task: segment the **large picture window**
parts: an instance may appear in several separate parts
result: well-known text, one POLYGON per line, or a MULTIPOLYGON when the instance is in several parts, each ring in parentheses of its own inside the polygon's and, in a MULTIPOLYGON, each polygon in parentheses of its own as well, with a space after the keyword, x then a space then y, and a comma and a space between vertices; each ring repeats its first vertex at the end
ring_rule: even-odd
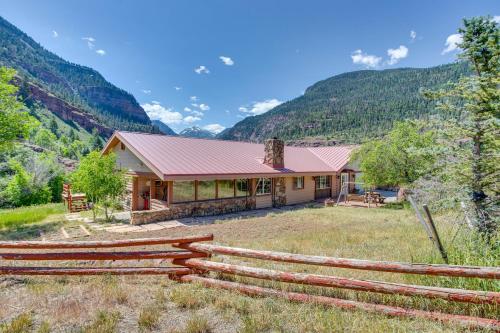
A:
POLYGON ((331 187, 331 185, 330 176, 321 176, 317 177, 317 188, 320 189, 327 189, 331 187))
POLYGON ((210 181, 199 181, 198 184, 198 193, 197 199, 200 200, 206 200, 215 199, 216 197, 216 183, 215 179, 210 181))
POLYGON ((294 189, 304 189, 304 177, 294 177, 293 182, 294 180, 294 189))
POLYGON ((248 196, 248 180, 246 179, 240 179, 236 180, 236 187, 235 191, 236 193, 236 197, 241 197, 248 196))
POLYGON ((234 197, 234 181, 232 180, 218 180, 218 197, 221 198, 230 198, 234 197))
POLYGON ((264 195, 271 194, 271 186, 272 182, 271 178, 260 178, 258 181, 256 191, 256 195, 264 195))
POLYGON ((195 185, 194 181, 174 181, 173 184, 173 202, 179 202, 194 201, 195 199, 195 185))

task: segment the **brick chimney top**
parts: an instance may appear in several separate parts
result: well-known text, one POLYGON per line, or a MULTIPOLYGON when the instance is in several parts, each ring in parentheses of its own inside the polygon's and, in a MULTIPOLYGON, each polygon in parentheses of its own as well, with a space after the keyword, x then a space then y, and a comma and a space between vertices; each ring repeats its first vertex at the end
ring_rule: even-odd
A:
POLYGON ((265 164, 275 169, 280 169, 284 168, 284 141, 274 137, 273 139, 269 139, 265 141, 265 149, 264 164, 265 164))

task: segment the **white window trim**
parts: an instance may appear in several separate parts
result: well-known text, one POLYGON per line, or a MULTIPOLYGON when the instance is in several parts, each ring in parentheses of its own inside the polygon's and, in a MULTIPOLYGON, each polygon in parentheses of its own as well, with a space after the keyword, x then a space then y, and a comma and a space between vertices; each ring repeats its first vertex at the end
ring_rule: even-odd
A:
MULTIPOLYGON (((259 179, 257 183, 256 190, 256 196, 260 196, 269 195, 271 194, 272 183, 272 179, 270 178, 259 178, 259 179), (269 192, 258 192, 260 182, 267 181, 268 179, 269 183, 270 181, 269 192)), ((265 189, 265 186, 262 186, 262 189, 265 189)))
POLYGON ((301 176, 303 177, 294 177, 294 186, 295 184, 294 189, 296 190, 300 190, 304 189, 305 185, 305 177, 301 176), (298 186, 298 181, 296 180, 300 179, 301 181, 301 187, 298 186))
POLYGON ((327 180, 329 176, 319 176, 318 187, 318 189, 327 189, 331 188, 331 183, 330 186, 327 186, 327 180), (323 179, 323 183, 322 181, 323 179))

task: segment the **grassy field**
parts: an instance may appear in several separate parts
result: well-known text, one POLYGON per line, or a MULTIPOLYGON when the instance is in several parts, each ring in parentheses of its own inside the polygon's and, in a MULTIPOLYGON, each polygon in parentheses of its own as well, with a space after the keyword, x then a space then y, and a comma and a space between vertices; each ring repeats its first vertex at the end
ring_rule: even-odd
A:
MULTIPOLYGON (((467 331, 459 327, 423 320, 399 319, 357 311, 348 311, 311 304, 297 304, 274 298, 253 298, 226 291, 203 288, 197 285, 181 284, 159 277, 44 277, 21 279, 7 277, 0 280, 0 319, 4 324, 0 332, 181 332, 189 333, 204 332, 448 332, 467 331)), ((416 262, 441 262, 438 255, 410 210, 371 209, 335 207, 331 208, 310 208, 253 218, 222 221, 214 224, 121 235, 101 232, 91 236, 95 239, 172 236, 213 232, 216 243, 242 247, 341 257, 416 262)), ((296 285, 245 278, 233 278, 229 276, 213 275, 226 279, 282 289, 418 309, 495 318, 500 317, 500 308, 495 306, 468 305, 435 300, 296 285)), ((277 269, 386 281, 500 291, 498 282, 453 278, 425 278, 413 275, 363 271, 277 263, 232 257, 214 256, 213 260, 277 269)), ((437 223, 453 263, 499 265, 499 253, 483 253, 476 255, 469 248, 466 255, 461 245, 473 246, 465 241, 465 237, 448 223, 449 218, 437 216, 437 223)), ((112 265, 126 265, 115 261, 112 265)))
POLYGON ((52 203, 50 204, 42 205, 0 210, 0 230, 5 228, 14 229, 25 225, 39 222, 52 221, 63 218, 61 217, 65 212, 65 206, 61 203, 52 203))

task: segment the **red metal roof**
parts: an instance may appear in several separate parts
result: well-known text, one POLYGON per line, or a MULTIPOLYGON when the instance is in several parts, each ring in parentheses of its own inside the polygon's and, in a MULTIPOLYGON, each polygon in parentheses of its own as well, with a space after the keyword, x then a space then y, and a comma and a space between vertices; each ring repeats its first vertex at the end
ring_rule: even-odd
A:
POLYGON ((152 134, 117 131, 108 142, 104 152, 110 149, 116 139, 121 141, 149 167, 156 173, 164 179, 174 176, 184 176, 191 175, 195 176, 210 175, 266 174, 273 175, 288 173, 324 173, 340 171, 348 162, 349 156, 352 148, 346 147, 327 147, 309 148, 285 146, 285 169, 275 169, 263 164, 264 150, 265 145, 245 142, 190 138, 152 134))

